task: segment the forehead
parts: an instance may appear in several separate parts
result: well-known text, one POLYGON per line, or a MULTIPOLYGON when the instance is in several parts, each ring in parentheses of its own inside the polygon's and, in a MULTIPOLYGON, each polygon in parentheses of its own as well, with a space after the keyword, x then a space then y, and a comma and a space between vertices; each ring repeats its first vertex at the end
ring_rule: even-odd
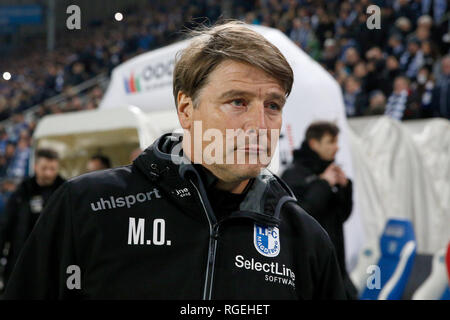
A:
POLYGON ((332 142, 333 142, 337 141, 338 137, 338 135, 334 136, 333 136, 328 132, 326 132, 322 137, 321 141, 332 142))
POLYGON ((215 87, 218 89, 228 89, 232 88, 239 89, 250 89, 261 88, 279 91, 284 95, 284 90, 281 84, 281 81, 273 77, 258 67, 245 63, 232 60, 223 60, 213 71, 208 78, 207 84, 215 87))
POLYGON ((59 163, 58 160, 54 159, 44 158, 46 157, 41 157, 37 159, 36 162, 37 165, 55 165, 59 163))

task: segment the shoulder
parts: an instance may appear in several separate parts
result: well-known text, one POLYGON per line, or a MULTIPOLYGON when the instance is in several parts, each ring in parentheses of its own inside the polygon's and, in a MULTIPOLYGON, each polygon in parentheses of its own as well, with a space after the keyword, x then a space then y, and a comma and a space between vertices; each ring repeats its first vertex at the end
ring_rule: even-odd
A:
POLYGON ((71 189, 76 190, 80 189, 93 188, 97 189, 103 187, 120 186, 125 184, 128 180, 133 178, 137 173, 133 171, 131 165, 124 166, 110 169, 101 170, 83 174, 79 176, 71 178, 67 182, 68 185, 70 185, 71 189))
POLYGON ((69 197, 75 206, 79 203, 84 203, 87 201, 92 201, 100 197, 109 196, 113 196, 117 194, 123 194, 141 188, 145 185, 148 185, 149 181, 131 165, 125 166, 88 173, 72 178, 67 181, 62 185, 69 193, 69 197))
POLYGON ((11 198, 14 198, 21 197, 29 195, 32 191, 33 187, 33 177, 31 177, 23 180, 17 187, 15 191, 11 194, 11 198))
POLYGON ((319 250, 332 251, 333 245, 328 234, 314 217, 309 214, 296 202, 290 202, 286 203, 283 211, 282 220, 291 230, 292 234, 300 241, 305 243, 319 250))
POLYGON ((296 184, 298 184, 298 179, 300 179, 313 173, 312 172, 312 171, 304 166, 298 163, 292 163, 284 170, 281 176, 281 178, 289 184, 289 182, 296 184))

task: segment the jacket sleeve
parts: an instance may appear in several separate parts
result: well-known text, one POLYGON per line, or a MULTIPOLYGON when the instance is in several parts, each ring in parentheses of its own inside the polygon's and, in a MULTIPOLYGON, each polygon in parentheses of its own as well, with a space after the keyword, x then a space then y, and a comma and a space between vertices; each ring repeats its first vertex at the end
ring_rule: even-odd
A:
POLYGON ((19 190, 15 191, 17 192, 12 193, 6 205, 5 212, 0 219, 0 256, 2 255, 4 247, 7 242, 10 242, 16 225, 17 215, 19 204, 18 206, 19 194, 19 190))
POLYGON ((78 290, 68 290, 66 283, 70 275, 66 270, 73 270, 71 266, 76 265, 75 252, 73 238, 73 229, 69 183, 65 183, 54 192, 38 220, 19 257, 5 291, 4 299, 63 299, 76 295, 78 290))
POLYGON ((340 215, 340 219, 343 224, 349 217, 352 211, 353 205, 352 195, 353 191, 352 181, 349 178, 347 186, 344 187, 339 189, 338 194, 340 205, 341 207, 339 211, 340 215))
POLYGON ((317 179, 307 184, 304 188, 304 192, 298 195, 298 200, 302 208, 311 215, 319 221, 323 221, 327 216, 329 214, 328 209, 328 203, 330 198, 333 194, 330 186, 326 180, 321 179, 317 179))

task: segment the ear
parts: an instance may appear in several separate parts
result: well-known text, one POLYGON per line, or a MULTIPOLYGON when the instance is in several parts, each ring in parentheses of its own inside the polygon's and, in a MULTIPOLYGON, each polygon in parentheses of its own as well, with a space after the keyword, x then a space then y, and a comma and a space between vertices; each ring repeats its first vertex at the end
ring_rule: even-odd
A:
POLYGON ((308 144, 311 150, 312 149, 314 151, 316 151, 318 147, 319 141, 317 141, 317 140, 313 138, 309 140, 308 143, 308 144))
POLYGON ((191 128, 193 121, 193 102, 190 96, 189 98, 185 93, 179 91, 177 96, 177 100, 178 104, 177 109, 178 117, 182 128, 188 130, 191 128))

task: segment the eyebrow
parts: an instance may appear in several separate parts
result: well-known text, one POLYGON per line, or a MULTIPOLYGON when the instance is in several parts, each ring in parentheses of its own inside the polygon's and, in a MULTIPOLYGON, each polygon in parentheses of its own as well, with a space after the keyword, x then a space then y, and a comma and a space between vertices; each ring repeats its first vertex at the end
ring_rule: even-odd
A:
MULTIPOLYGON (((256 95, 252 93, 247 91, 239 90, 229 90, 220 95, 220 99, 227 99, 232 98, 238 96, 254 96, 256 95)), ((278 100, 284 105, 286 101, 286 99, 284 96, 274 92, 268 94, 269 99, 278 100)))

